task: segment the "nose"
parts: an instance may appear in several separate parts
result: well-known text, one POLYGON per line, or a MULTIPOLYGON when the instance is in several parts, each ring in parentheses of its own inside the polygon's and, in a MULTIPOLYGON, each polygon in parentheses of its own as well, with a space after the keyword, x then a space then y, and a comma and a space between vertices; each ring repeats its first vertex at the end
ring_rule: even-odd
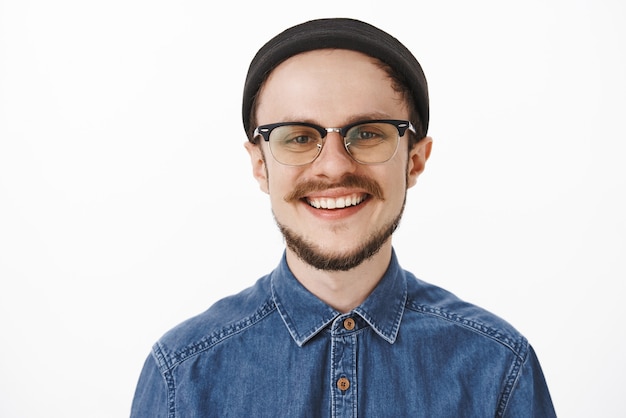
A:
POLYGON ((357 163, 348 153, 344 144, 344 139, 339 132, 332 130, 327 134, 321 151, 317 158, 313 161, 312 166, 313 173, 318 176, 322 176, 332 179, 340 179, 347 173, 354 173, 357 163))

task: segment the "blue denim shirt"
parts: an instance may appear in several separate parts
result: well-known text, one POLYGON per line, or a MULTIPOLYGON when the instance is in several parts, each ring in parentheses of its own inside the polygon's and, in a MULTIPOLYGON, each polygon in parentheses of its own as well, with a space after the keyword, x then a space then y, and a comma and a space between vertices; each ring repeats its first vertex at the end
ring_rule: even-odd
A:
POLYGON ((537 358, 527 340, 505 321, 482 309, 461 300, 444 290, 419 280, 400 267, 394 254, 387 272, 366 301, 351 312, 342 314, 328 306, 305 289, 290 272, 284 257, 277 269, 243 292, 219 301, 205 312, 179 325, 164 335, 154 346, 141 373, 132 406, 132 417, 438 417, 555 417, 550 396, 537 358))

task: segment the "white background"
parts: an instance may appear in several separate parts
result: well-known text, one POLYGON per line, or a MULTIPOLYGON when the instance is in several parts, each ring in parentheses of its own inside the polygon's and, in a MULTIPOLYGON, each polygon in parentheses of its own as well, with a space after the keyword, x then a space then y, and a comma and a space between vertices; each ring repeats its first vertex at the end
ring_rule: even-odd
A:
POLYGON ((283 244, 271 217, 268 201, 251 176, 240 118, 241 91, 250 58, 267 39, 290 25, 316 17, 345 16, 368 20, 401 39, 419 58, 429 79, 434 147, 427 169, 410 195, 403 223, 393 242, 404 268, 504 317, 528 337, 538 353, 560 417, 616 417, 623 413, 626 335, 623 282, 626 277, 625 131, 626 95, 626 5, 620 1, 396 1, 240 2, 124 0, 86 1, 0 0, 0 417, 127 417, 138 374, 153 342, 175 324, 206 309, 216 299, 244 288, 278 264, 283 244))

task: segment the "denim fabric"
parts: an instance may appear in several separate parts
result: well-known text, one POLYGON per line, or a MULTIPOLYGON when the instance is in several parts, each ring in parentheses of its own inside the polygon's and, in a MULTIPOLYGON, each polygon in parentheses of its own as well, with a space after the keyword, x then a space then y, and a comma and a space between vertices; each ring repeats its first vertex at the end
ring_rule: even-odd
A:
POLYGON ((206 312, 179 325, 164 335, 154 346, 144 365, 132 405, 131 417, 430 417, 555 417, 550 397, 537 357, 525 338, 506 322, 484 310, 460 300, 445 290, 416 279, 412 274, 401 269, 394 254, 387 272, 375 290, 361 306, 346 314, 338 313, 303 288, 288 269, 284 257, 277 269, 243 292, 219 301, 206 312))

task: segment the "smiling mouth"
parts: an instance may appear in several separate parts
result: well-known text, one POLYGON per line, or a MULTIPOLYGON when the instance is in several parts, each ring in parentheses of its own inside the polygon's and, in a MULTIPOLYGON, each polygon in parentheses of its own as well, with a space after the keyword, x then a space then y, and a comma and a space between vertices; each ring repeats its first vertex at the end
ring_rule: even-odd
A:
POLYGON ((343 196, 335 198, 329 197, 322 197, 316 198, 306 197, 304 200, 312 207, 319 209, 340 209, 352 206, 356 206, 360 204, 367 199, 368 195, 366 194, 353 194, 348 196, 343 196))

